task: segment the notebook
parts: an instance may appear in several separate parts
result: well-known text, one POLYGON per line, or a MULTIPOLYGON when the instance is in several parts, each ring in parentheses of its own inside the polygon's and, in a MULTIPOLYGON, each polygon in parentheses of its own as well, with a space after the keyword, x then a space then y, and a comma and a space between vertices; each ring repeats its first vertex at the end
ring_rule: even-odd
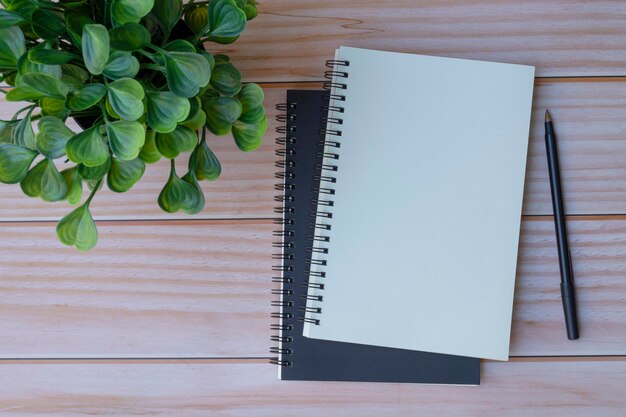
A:
POLYGON ((336 178, 336 182, 319 190, 304 336, 312 338, 500 360, 508 360, 511 319, 534 77, 534 67, 397 53, 342 47, 336 51, 331 70, 326 73, 331 91, 322 174, 336 178))
POLYGON ((287 94, 287 103, 279 106, 283 110, 277 118, 287 122, 279 127, 282 137, 277 139, 279 160, 277 164, 280 170, 277 174, 279 181, 276 187, 280 193, 276 199, 283 204, 275 209, 282 214, 277 221, 279 227, 275 234, 277 247, 284 247, 275 257, 282 260, 276 264, 277 275, 274 279, 281 287, 274 290, 278 299, 273 303, 278 310, 272 315, 278 322, 272 326, 277 333, 271 338, 278 344, 270 350, 277 355, 271 362, 279 364, 279 377, 284 380, 306 380, 425 383, 442 384, 464 384, 477 385, 480 381, 480 367, 478 359, 321 340, 302 337, 303 324, 301 320, 306 303, 308 276, 313 239, 309 225, 314 219, 315 209, 313 188, 318 187, 324 137, 320 135, 322 110, 327 104, 328 92, 309 90, 289 90, 287 94))

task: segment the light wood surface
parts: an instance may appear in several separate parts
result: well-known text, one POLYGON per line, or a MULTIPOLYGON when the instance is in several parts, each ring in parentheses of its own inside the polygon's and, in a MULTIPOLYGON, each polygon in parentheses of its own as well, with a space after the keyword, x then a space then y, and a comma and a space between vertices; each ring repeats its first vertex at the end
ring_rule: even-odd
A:
MULTIPOLYGON (((104 191, 93 202, 94 215, 99 219, 100 243, 94 251, 83 255, 58 244, 53 223, 70 208, 25 198, 17 186, 0 186, 0 416, 294 416, 624 416, 626 408, 626 86, 626 4, 621 1, 500 0, 396 1, 266 0, 259 4, 260 13, 235 45, 210 46, 210 50, 227 52, 248 81, 264 82, 270 126, 262 147, 254 153, 240 153, 229 138, 210 138, 210 144, 222 162, 223 177, 205 186, 208 207, 199 216, 166 215, 154 203, 167 175, 166 163, 150 166, 143 181, 124 196, 104 191), (536 81, 511 344, 512 361, 505 363, 483 362, 480 388, 381 384, 278 382, 275 367, 266 364, 269 342, 272 237, 275 104, 283 101, 288 88, 320 88, 324 62, 339 45, 537 65, 536 81), (543 141, 542 119, 545 108, 551 109, 558 133, 581 321, 581 340, 572 343, 565 338, 558 287, 559 278, 543 141)), ((0 118, 11 117, 17 106, 0 100, 0 118)))
POLYGON ((318 80, 324 69, 324 60, 333 58, 335 49, 340 45, 385 50, 535 65, 539 76, 626 75, 626 34, 623 29, 626 4, 619 0, 608 1, 596 0, 517 0, 454 0, 450 1, 408 0, 379 1, 371 0, 271 0, 261 3, 261 17, 253 21, 237 43, 223 48, 209 43, 209 50, 226 51, 233 57, 247 79, 258 81, 295 81, 318 80))
MULTIPOLYGON (((0 223, 0 334, 4 335, 0 348, 0 358, 191 357, 269 357, 271 264, 272 223, 266 220, 250 221, 105 222, 100 224, 101 242, 92 252, 77 255, 71 248, 59 248, 51 223, 0 223)), ((551 218, 530 218, 523 222, 512 333, 511 354, 517 356, 594 355, 626 355, 626 309, 622 306, 626 293, 626 219, 610 220, 584 217, 570 222, 571 243, 577 281, 582 339, 574 344, 564 337, 556 247, 551 218)))
POLYGON ((265 417, 288 416, 316 417, 323 416, 361 417, 450 416, 466 417, 537 416, 584 416, 623 417, 623 391, 626 361, 622 358, 610 361, 542 362, 525 361, 505 363, 487 362, 482 364, 483 382, 480 387, 449 387, 403 384, 278 382, 274 368, 269 365, 249 361, 238 363, 172 363, 162 364, 138 363, 76 364, 0 364, 0 381, 5 387, 0 393, 0 414, 15 417, 42 415, 49 417, 102 416, 128 417, 135 416, 202 417, 260 416, 265 417))

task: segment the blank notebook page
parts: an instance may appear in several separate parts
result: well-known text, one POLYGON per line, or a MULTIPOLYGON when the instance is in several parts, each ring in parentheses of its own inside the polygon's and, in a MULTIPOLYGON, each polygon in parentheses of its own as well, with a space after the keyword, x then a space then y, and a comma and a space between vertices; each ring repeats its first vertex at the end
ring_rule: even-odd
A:
POLYGON ((331 225, 331 230, 317 232, 322 236, 329 236, 329 242, 316 241, 316 248, 328 248, 328 254, 315 253, 314 260, 326 260, 326 265, 313 264, 311 282, 324 284, 322 289, 309 289, 309 296, 323 296, 323 301, 309 301, 307 317, 320 323, 305 323, 304 336, 314 338, 501 360, 508 359, 511 320, 534 76, 534 67, 395 53, 340 47, 334 59, 349 61, 349 66, 336 68, 349 74, 347 79, 337 78, 335 83, 345 83, 348 88, 332 91, 346 100, 330 103, 345 109, 328 114, 343 120, 343 124, 329 124, 329 129, 342 131, 341 137, 330 136, 326 139, 341 142, 341 148, 326 147, 327 151, 339 153, 339 160, 328 159, 323 162, 338 166, 337 172, 324 174, 337 177, 332 207, 319 204, 317 222, 331 225), (332 218, 323 217, 323 212, 332 212, 332 218), (311 312, 320 307, 321 314, 311 312))

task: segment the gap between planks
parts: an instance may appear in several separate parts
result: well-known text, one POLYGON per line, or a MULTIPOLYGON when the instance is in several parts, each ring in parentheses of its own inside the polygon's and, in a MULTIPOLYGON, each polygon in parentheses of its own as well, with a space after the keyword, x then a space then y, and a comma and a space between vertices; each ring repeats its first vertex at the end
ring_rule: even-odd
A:
MULTIPOLYGON (((180 364, 267 364, 270 357, 262 358, 253 358, 249 357, 233 358, 206 358, 202 357, 194 358, 143 358, 139 357, 135 358, 112 358, 30 358, 26 359, 12 358, 0 359, 0 365, 27 364, 80 365, 101 364, 180 364)), ((508 361, 517 363, 546 362, 619 362, 626 361, 626 356, 620 355, 611 356, 609 355, 585 355, 583 356, 511 356, 508 361)), ((482 360, 483 363, 500 363, 502 361, 482 360)))
MULTIPOLYGON (((574 76, 566 77, 560 76, 558 77, 535 77, 535 85, 541 85, 553 83, 591 83, 595 82, 599 83, 606 82, 626 82, 626 76, 574 76)), ((258 82, 259 85, 264 88, 296 88, 300 86, 306 86, 311 87, 316 86, 322 89, 323 83, 327 80, 319 79, 321 80, 293 81, 272 81, 258 82)))
MULTIPOLYGON (((234 218, 212 219, 122 219, 99 219, 95 222, 100 225, 119 226, 162 226, 169 225, 173 226, 227 224, 235 224, 239 225, 246 224, 271 224, 276 217, 260 217, 258 218, 234 218)), ((567 220, 574 221, 622 221, 626 220, 626 214, 575 214, 566 216, 567 220)), ((0 220, 0 226, 23 227, 30 226, 37 224, 44 226, 53 226, 57 224, 57 221, 45 220, 29 220, 18 219, 14 220, 0 220)), ((522 215, 521 221, 552 221, 554 216, 548 215, 522 215)))

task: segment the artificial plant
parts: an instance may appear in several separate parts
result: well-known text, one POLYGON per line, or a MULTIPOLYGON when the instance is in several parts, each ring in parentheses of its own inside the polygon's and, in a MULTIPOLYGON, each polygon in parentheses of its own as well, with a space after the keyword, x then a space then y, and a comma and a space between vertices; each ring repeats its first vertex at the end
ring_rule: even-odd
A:
POLYGON ((99 237, 89 207, 104 181, 113 192, 126 192, 142 178, 146 164, 154 163, 163 157, 171 160, 170 175, 158 198, 158 205, 167 212, 183 211, 192 214, 202 210, 206 201, 198 181, 217 179, 221 171, 220 162, 206 144, 207 130, 216 135, 231 134, 241 151, 251 151, 259 146, 267 126, 262 89, 256 84, 242 85, 240 73, 225 55, 213 55, 205 49, 207 42, 226 44, 234 42, 257 12, 254 0, 215 0, 184 3, 180 0, 0 0, 4 9, 0 9, 0 80, 12 87, 0 89, 8 101, 27 103, 10 120, 0 120, 0 182, 20 185, 25 194, 49 202, 65 200, 72 204, 82 204, 58 222, 57 234, 62 243, 84 250, 93 249, 99 237), (176 172, 175 158, 189 151, 188 172, 180 178, 176 172), (74 131, 68 127, 68 120, 75 118, 85 130, 74 131), (92 191, 83 202, 83 183, 92 191))

